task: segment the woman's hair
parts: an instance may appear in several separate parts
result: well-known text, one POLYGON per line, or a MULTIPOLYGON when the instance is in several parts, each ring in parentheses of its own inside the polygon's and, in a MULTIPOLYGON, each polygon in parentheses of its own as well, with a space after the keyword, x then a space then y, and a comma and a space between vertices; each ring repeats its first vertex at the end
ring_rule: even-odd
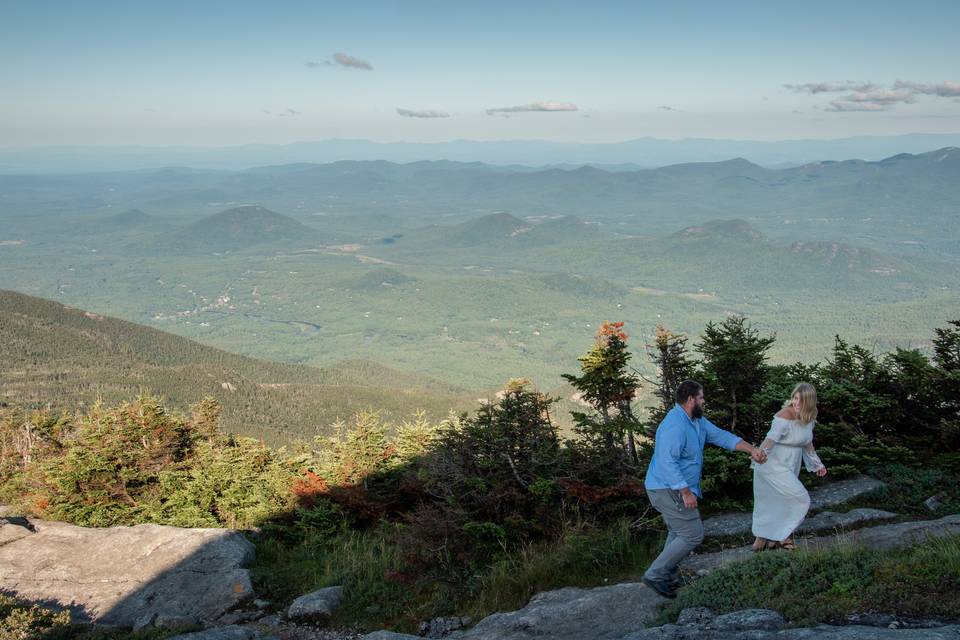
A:
POLYGON ((790 406, 793 396, 799 393, 800 397, 799 419, 803 424, 807 424, 816 420, 818 412, 817 407, 817 395, 815 387, 811 384, 806 382, 801 382, 795 386, 789 397, 783 406, 785 407, 790 406))

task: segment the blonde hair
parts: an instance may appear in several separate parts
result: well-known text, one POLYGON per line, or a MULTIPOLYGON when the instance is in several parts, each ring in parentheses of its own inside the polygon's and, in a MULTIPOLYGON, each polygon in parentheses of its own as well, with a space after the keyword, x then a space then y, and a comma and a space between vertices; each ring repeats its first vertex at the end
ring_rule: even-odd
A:
POLYGON ((818 414, 817 405, 817 395, 815 387, 811 384, 806 382, 801 382, 795 386, 789 397, 784 404, 783 407, 791 406, 793 396, 799 393, 800 395, 799 419, 803 424, 807 424, 816 420, 818 414))

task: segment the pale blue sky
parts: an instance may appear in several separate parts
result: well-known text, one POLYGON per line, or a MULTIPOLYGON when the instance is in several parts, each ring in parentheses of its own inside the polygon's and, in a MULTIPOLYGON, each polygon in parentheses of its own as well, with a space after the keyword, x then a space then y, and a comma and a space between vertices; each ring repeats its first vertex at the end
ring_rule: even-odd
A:
POLYGON ((380 140, 541 139, 598 142, 650 136, 775 139, 960 131, 960 3, 943 1, 719 2, 549 2, 290 2, 279 4, 234 2, 0 2, 0 145, 73 144, 220 144, 277 143, 338 137, 380 140))

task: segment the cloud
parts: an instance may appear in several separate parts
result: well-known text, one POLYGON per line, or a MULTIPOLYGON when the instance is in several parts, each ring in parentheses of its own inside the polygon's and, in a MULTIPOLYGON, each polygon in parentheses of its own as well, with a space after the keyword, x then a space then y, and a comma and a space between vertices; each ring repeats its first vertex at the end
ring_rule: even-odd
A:
POLYGON ((303 113, 292 108, 288 108, 281 112, 275 113, 267 109, 262 109, 263 113, 270 116, 283 117, 293 117, 301 115, 303 113))
POLYGON ((656 108, 660 110, 679 112, 680 110, 667 105, 660 105, 656 108))
POLYGON ((348 68, 363 70, 373 70, 373 66, 369 62, 346 54, 341 52, 338 52, 333 55, 333 62, 337 65, 348 68))
POLYGON ((857 112, 855 111, 867 112, 886 111, 890 109, 890 105, 866 102, 853 102, 842 100, 835 100, 830 102, 829 106, 824 108, 825 111, 836 112, 857 112))
POLYGON ((336 52, 327 60, 320 61, 310 60, 304 62, 304 65, 312 69, 328 66, 338 66, 350 69, 365 70, 373 70, 373 66, 368 62, 342 52, 336 52))
POLYGON ((922 83, 910 81, 898 80, 894 84, 895 89, 909 90, 915 93, 927 95, 934 95, 940 97, 960 97, 960 83, 952 82, 945 82, 938 84, 922 83))
POLYGON ((898 89, 892 90, 885 89, 865 92, 855 92, 846 96, 842 99, 831 101, 827 111, 883 111, 888 110, 897 103, 911 104, 916 102, 915 94, 911 90, 898 89))
POLYGON ((842 81, 826 82, 795 84, 784 84, 783 87, 792 91, 800 93, 807 93, 813 95, 821 93, 840 92, 848 91, 865 92, 873 90, 878 87, 872 83, 868 82, 842 81))
POLYGON ((451 117, 450 114, 445 112, 432 110, 412 110, 400 108, 396 108, 396 113, 401 116, 412 118, 446 118, 451 117))
POLYGON ((909 81, 897 79, 891 87, 884 87, 865 82, 859 83, 851 81, 796 84, 785 84, 784 87, 792 91, 813 95, 821 93, 850 92, 845 96, 831 101, 823 110, 835 112, 846 112, 857 111, 868 112, 887 111, 899 104, 913 104, 917 102, 917 96, 924 95, 955 98, 960 97, 960 83, 952 82, 945 82, 938 84, 909 81))
POLYGON ((563 112, 578 111, 578 107, 574 104, 570 103, 546 102, 536 102, 531 104, 487 109, 486 111, 487 115, 494 115, 508 113, 533 112, 563 112))

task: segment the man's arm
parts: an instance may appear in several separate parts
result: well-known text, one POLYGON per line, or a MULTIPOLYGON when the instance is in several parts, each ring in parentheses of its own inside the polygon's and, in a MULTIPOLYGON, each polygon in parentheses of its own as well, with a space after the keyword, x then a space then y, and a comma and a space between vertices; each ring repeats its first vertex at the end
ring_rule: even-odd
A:
POLYGON ((767 455, 765 451, 752 445, 741 439, 735 447, 735 450, 745 452, 750 454, 751 458, 758 463, 762 464, 767 460, 767 455))
POLYGON ((748 453, 754 461, 763 464, 766 460, 766 453, 760 449, 748 443, 738 436, 728 431, 721 429, 704 417, 703 422, 706 432, 706 439, 708 443, 730 450, 734 450, 748 453))

